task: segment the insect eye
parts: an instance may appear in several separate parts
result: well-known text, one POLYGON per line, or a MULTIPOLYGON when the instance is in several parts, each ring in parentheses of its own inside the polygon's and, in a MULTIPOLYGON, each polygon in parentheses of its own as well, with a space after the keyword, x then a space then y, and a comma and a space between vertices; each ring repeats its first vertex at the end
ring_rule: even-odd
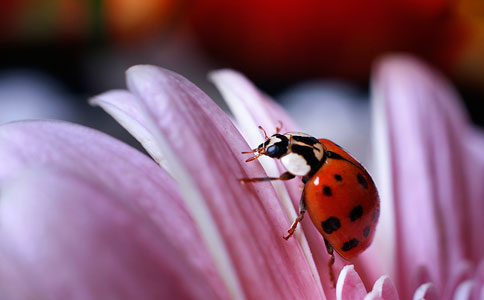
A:
POLYGON ((277 154, 279 151, 279 147, 276 145, 272 145, 266 149, 266 154, 269 156, 273 156, 277 155, 277 154))

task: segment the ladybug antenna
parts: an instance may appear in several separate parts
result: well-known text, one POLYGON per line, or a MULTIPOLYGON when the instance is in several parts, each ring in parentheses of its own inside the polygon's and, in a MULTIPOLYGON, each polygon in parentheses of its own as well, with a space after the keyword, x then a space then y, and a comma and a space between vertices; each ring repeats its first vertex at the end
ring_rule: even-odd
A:
POLYGON ((265 153, 265 151, 260 151, 262 152, 257 151, 257 149, 255 149, 250 152, 242 152, 243 154, 254 153, 256 154, 254 156, 247 159, 246 162, 249 162, 255 160, 265 153))
POLYGON ((279 124, 276 128, 276 133, 278 134, 280 133, 283 126, 283 124, 281 120, 279 120, 278 123, 279 124))
POLYGON ((258 126, 259 129, 263 131, 264 135, 264 137, 266 140, 270 138, 268 137, 266 132, 262 126, 258 126))
POLYGON ((258 153, 254 156, 249 158, 244 162, 249 162, 255 160, 261 156, 263 154, 258 153))
POLYGON ((261 155, 265 154, 265 149, 261 149, 255 148, 257 149, 253 149, 250 151, 245 151, 240 153, 245 154, 254 154, 254 156, 246 160, 246 162, 249 162, 255 160, 261 156, 261 155))
POLYGON ((258 150, 258 148, 254 148, 256 149, 253 149, 249 151, 244 151, 240 152, 243 154, 248 154, 260 152, 258 150))

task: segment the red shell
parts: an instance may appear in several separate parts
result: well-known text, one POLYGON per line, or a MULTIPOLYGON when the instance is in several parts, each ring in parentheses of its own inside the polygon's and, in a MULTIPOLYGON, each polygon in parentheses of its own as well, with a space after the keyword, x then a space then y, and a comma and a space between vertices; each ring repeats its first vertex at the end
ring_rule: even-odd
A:
POLYGON ((306 208, 311 219, 316 227, 324 237, 341 256, 346 259, 351 259, 366 249, 370 245, 373 238, 380 210, 379 198, 377 190, 371 177, 361 164, 336 144, 326 139, 319 139, 326 151, 330 151, 337 154, 344 159, 328 157, 324 163, 305 185, 304 192, 306 208))

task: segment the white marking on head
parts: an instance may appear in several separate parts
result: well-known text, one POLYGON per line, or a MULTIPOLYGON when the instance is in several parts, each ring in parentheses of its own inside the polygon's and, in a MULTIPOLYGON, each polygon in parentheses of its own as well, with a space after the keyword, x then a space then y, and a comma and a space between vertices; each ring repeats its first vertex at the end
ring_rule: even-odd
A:
POLYGON ((271 137, 270 140, 269 144, 265 147, 268 148, 270 146, 275 145, 273 144, 283 141, 280 138, 276 137, 271 137))
POLYGON ((309 164, 306 161, 303 156, 295 153, 289 153, 281 158, 281 162, 286 169, 291 173, 297 176, 304 176, 310 172, 311 168, 309 164))

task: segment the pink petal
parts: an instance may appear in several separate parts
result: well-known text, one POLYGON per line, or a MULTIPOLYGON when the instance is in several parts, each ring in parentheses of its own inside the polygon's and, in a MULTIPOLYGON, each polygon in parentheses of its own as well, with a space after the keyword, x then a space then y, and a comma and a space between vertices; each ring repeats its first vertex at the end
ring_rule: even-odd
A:
POLYGON ((379 296, 384 300, 397 300, 399 299, 397 290, 396 289, 393 283, 390 278, 386 275, 383 275, 376 281, 373 287, 372 292, 376 293, 379 296))
POLYGON ((237 282, 247 298, 263 297, 284 298, 309 298, 313 299, 321 297, 302 253, 294 241, 286 242, 280 237, 289 224, 269 183, 241 185, 238 178, 260 176, 264 173, 258 164, 244 164, 245 157, 239 152, 248 150, 248 146, 227 116, 201 91, 181 76, 153 66, 136 66, 128 70, 128 88, 142 100, 159 130, 159 139, 167 142, 161 146, 178 155, 174 157, 175 174, 185 174, 185 177, 176 176, 180 185, 182 180, 194 183, 186 186, 191 189, 192 198, 184 197, 190 207, 207 207, 217 227, 204 226, 202 218, 196 217, 197 211, 191 210, 201 229, 206 241, 208 236, 215 238, 216 248, 212 243, 211 254, 229 254, 228 260, 217 261, 219 270, 226 275, 236 277, 225 281, 232 295, 240 296, 237 282))
MULTIPOLYGON (((263 137, 257 127, 259 125, 263 126, 269 134, 273 133, 280 120, 283 124, 283 132, 298 131, 292 120, 279 105, 263 94, 245 77, 239 73, 229 70, 222 70, 211 73, 211 78, 222 93, 228 105, 235 116, 242 132, 248 139, 250 144, 255 147, 263 141, 263 137)), ((335 299, 335 290, 330 280, 328 266, 329 257, 323 239, 308 217, 301 222, 304 235, 298 239, 310 264, 314 264, 314 269, 315 276, 319 276, 324 293, 328 299, 335 299)), ((284 182, 293 204, 285 203, 287 196, 287 191, 277 193, 290 219, 294 219, 299 206, 302 182, 296 179, 284 182)), ((274 160, 270 159, 268 161, 259 159, 269 176, 278 176, 286 170, 278 163, 278 169, 274 164, 274 160)), ((337 256, 337 262, 333 267, 336 277, 342 266, 341 260, 337 256)), ((282 187, 275 184, 276 189, 282 187)))
POLYGON ((150 128, 150 124, 145 121, 147 119, 146 114, 139 100, 133 95, 127 91, 123 90, 113 90, 99 95, 89 100, 91 105, 99 105, 115 119, 119 123, 134 137, 138 140, 155 161, 166 169, 166 162, 163 158, 161 150, 156 144, 152 132, 157 129, 150 128))
POLYGON ((414 290, 421 282, 414 280, 422 266, 429 271, 429 275, 437 290, 442 290, 445 280, 462 259, 470 253, 468 246, 470 241, 469 230, 472 221, 468 218, 469 206, 469 192, 467 186, 470 172, 465 169, 469 156, 465 146, 469 130, 468 121, 456 95, 448 83, 420 62, 409 57, 399 56, 384 59, 379 63, 375 73, 375 86, 372 97, 385 109, 391 159, 391 175, 395 214, 397 245, 397 273, 402 275, 397 281, 402 298, 409 298, 408 291, 414 290))
MULTIPOLYGON (((174 181, 146 156, 126 145, 108 136, 84 127, 63 122, 46 121, 12 123, 0 126, 0 157, 4 163, 0 167, 0 184, 2 191, 2 222, 1 234, 3 249, 15 260, 14 264, 20 274, 32 280, 41 293, 60 293, 65 285, 77 290, 71 293, 96 293, 100 288, 96 285, 104 281, 109 285, 102 288, 103 293, 117 293, 116 289, 139 295, 153 295, 185 293, 196 298, 202 295, 225 299, 226 293, 219 277, 191 219, 182 203, 174 181), (145 277, 157 275, 162 278, 167 276, 178 282, 171 287, 145 277), (194 278, 184 287, 187 291, 176 291, 187 278, 194 278), (80 288, 79 284, 92 277, 88 287, 80 288), (49 269, 49 260, 57 265, 55 269, 49 269), (40 275, 47 277, 41 281, 37 280, 40 275), (76 272, 82 266, 81 273, 76 272)), ((13 294, 18 283, 13 282, 10 290, 13 294)), ((0 272, 12 267, 1 266, 0 272)))
POLYGON ((336 291, 336 299, 341 300, 352 300, 363 299, 367 293, 365 287, 358 274, 354 269, 353 265, 345 265, 341 271, 337 282, 336 291))
POLYGON ((423 284, 417 288, 413 296, 413 300, 436 300, 440 299, 438 296, 436 289, 432 283, 425 283, 423 284))
POLYGON ((125 199, 119 199, 119 194, 106 188, 100 183, 67 172, 42 169, 22 171, 3 183, 2 190, 2 206, 0 212, 2 223, 0 234, 2 252, 17 259, 18 271, 31 289, 18 289, 16 278, 11 283, 10 274, 0 274, 3 298, 49 298, 56 299, 75 298, 80 299, 113 298, 147 299, 162 298, 184 298, 189 299, 212 298, 226 298, 210 286, 209 274, 200 272, 172 242, 170 237, 160 231, 158 226, 142 214, 125 199))

